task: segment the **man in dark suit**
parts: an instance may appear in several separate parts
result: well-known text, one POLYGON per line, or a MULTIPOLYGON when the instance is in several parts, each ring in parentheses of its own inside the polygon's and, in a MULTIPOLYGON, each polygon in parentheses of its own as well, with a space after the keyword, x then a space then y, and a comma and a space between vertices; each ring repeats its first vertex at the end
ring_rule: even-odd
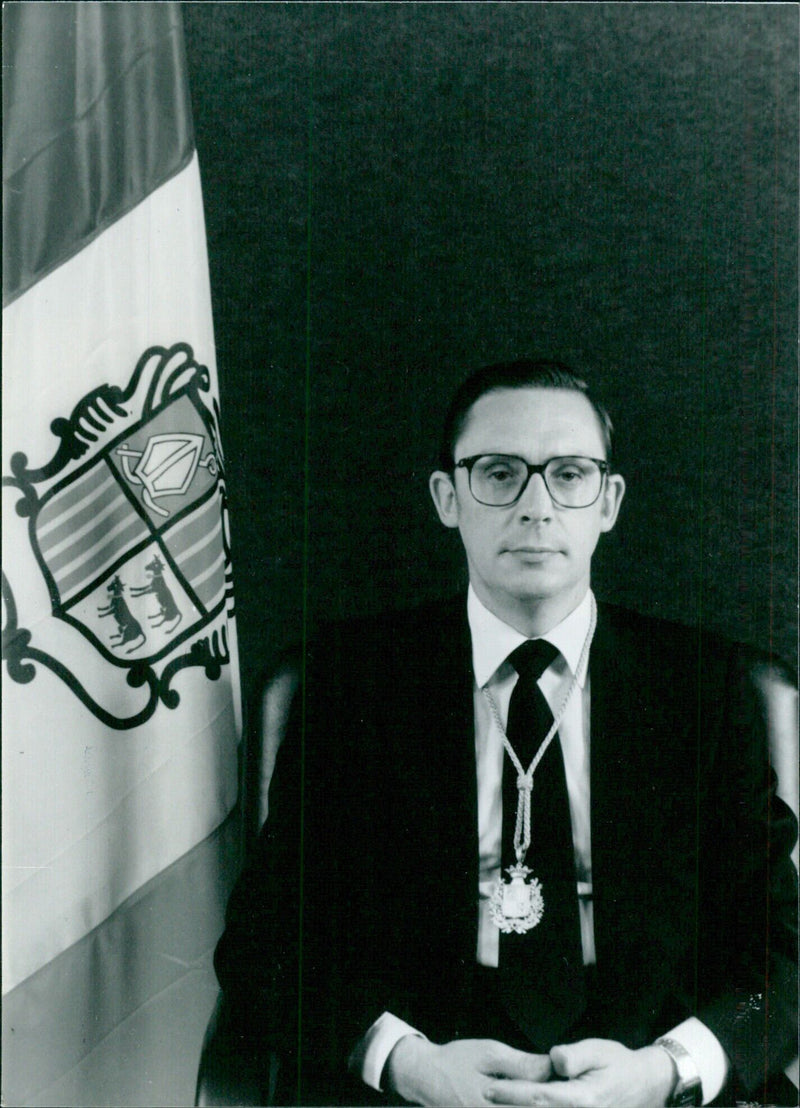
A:
POLYGON ((460 388, 446 420, 440 469, 430 478, 433 500, 443 524, 460 531, 470 570, 468 598, 332 628, 305 652, 303 682, 270 791, 270 817, 232 900, 215 964, 253 1055, 278 1051, 284 1076, 279 1102, 326 1103, 512 1104, 645 1106, 791 1098, 791 1090, 773 1081, 795 1052, 796 876, 788 855, 796 833, 793 817, 776 797, 746 651, 703 634, 595 603, 590 587, 590 564, 600 534, 613 528, 626 486, 611 464, 611 421, 580 380, 557 363, 516 362, 481 369, 460 388))

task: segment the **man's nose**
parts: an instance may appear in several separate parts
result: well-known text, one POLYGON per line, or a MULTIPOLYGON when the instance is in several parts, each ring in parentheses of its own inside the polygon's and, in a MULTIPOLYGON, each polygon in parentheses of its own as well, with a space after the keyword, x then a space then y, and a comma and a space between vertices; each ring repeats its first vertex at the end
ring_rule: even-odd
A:
POLYGON ((517 504, 517 512, 519 517, 524 520, 543 520, 551 517, 553 513, 553 503, 541 473, 533 473, 517 504))

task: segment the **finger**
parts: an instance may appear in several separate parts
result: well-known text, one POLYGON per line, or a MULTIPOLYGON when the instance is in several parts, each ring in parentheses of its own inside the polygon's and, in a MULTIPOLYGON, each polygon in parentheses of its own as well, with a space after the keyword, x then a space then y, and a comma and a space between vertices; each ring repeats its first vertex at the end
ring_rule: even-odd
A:
POLYGON ((555 1081, 544 1084, 520 1081, 497 1080, 485 1092, 485 1099, 494 1105, 513 1106, 536 1106, 536 1108, 574 1108, 588 1105, 585 1085, 579 1081, 555 1081))
POLYGON ((485 1072, 490 1073, 494 1076, 531 1082, 545 1082, 552 1076, 552 1064, 548 1054, 535 1054, 518 1050, 501 1043, 494 1044, 487 1058, 485 1072))
POLYGON ((564 1044, 553 1047, 550 1052, 550 1057, 555 1073, 562 1078, 575 1078, 589 1070, 608 1065, 615 1055, 618 1044, 610 1040, 594 1039, 587 1039, 568 1044, 564 1044))
POLYGON ((486 1101, 493 1105, 508 1106, 525 1105, 523 1106, 545 1105, 550 1102, 541 1098, 548 1086, 543 1084, 521 1080, 498 1079, 487 1088, 484 1094, 486 1101))

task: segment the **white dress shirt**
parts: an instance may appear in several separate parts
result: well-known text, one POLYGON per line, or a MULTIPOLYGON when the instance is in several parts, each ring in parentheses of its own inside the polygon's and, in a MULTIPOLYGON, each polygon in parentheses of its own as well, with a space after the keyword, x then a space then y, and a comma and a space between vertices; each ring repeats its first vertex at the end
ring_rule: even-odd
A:
MULTIPOLYGON (((467 609, 472 642, 474 683, 473 690, 478 796, 479 874, 477 963, 495 968, 499 962, 499 931, 489 917, 489 898, 500 873, 502 826, 502 779, 505 750, 499 729, 482 690, 487 689, 493 698, 504 726, 517 674, 506 658, 527 638, 491 613, 469 587, 467 609)), ((541 637, 557 648, 560 653, 539 679, 539 686, 555 717, 575 678, 575 685, 561 719, 558 735, 562 747, 573 834, 584 965, 595 964, 594 928, 593 924, 590 807, 590 682, 588 676, 588 657, 579 665, 591 618, 592 594, 588 590, 581 603, 560 623, 541 637)), ((696 1062, 702 1080, 703 1104, 715 1099, 728 1073, 728 1058, 715 1035, 697 1018, 691 1017, 667 1033, 682 1044, 696 1062)), ((347 1065, 370 1086, 378 1090, 384 1065, 395 1044, 407 1034, 422 1034, 387 1011, 373 1024, 353 1052, 347 1065)))
MULTIPOLYGON (((485 966, 498 966, 500 932, 489 916, 489 898, 500 876, 502 825, 502 782, 505 753, 502 736, 482 690, 490 692, 505 726, 512 692, 519 676, 506 659, 527 638, 487 610, 470 588, 468 596, 468 616, 471 632, 475 683, 473 691, 478 794, 479 861, 479 915, 477 961, 485 966)), ((538 685, 555 717, 575 682, 557 732, 562 748, 571 818, 580 910, 581 935, 584 965, 595 963, 592 911, 589 748, 589 691, 587 682, 588 654, 579 673, 578 668, 591 619, 591 595, 589 591, 576 609, 544 638, 560 651, 558 656, 541 677, 538 685)))

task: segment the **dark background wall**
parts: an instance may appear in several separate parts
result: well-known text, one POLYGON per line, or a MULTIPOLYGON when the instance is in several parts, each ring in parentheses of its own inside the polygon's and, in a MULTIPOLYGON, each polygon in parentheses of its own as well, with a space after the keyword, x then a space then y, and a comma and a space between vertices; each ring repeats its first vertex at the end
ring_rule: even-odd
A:
POLYGON ((322 618, 365 612, 449 593, 463 578, 458 540, 437 523, 425 489, 443 410, 457 381, 484 362, 531 354, 563 358, 588 375, 605 397, 620 431, 619 461, 629 487, 620 522, 595 559, 597 593, 640 610, 718 629, 796 661, 797 253, 798 11, 794 5, 552 4, 197 4, 184 4, 187 49, 206 208, 232 518, 241 648, 246 691, 279 648, 322 618))

